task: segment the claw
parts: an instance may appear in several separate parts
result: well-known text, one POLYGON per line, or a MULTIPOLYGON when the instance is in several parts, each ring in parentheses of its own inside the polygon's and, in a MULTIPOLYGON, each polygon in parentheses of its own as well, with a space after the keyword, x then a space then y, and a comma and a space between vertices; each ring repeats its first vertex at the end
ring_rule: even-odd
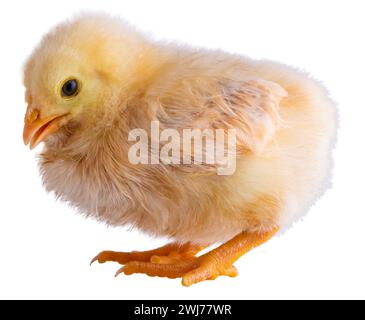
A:
POLYGON ((91 261, 89 265, 91 266, 94 262, 98 260, 98 255, 94 257, 91 261))
POLYGON ((116 277, 120 274, 124 272, 123 268, 124 270, 124 267, 120 267, 122 268, 118 269, 114 276, 115 277, 116 277))

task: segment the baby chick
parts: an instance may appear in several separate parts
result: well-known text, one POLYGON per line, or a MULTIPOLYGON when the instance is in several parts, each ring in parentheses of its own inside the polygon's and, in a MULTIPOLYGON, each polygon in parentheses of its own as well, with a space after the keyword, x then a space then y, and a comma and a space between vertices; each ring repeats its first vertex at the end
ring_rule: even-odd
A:
POLYGON ((111 225, 134 226, 152 236, 164 236, 171 239, 171 243, 158 249, 142 252, 102 252, 92 260, 101 262, 114 261, 124 265, 117 273, 144 273, 151 276, 182 278, 182 284, 186 286, 222 275, 236 276, 238 272, 233 264, 239 257, 266 241, 301 217, 324 190, 328 179, 331 160, 330 153, 336 127, 334 105, 321 85, 304 73, 284 65, 269 61, 257 61, 219 51, 204 50, 154 42, 120 20, 103 14, 81 15, 57 27, 47 34, 26 63, 24 77, 28 107, 25 115, 24 142, 33 148, 43 141, 45 145, 40 157, 40 168, 45 188, 83 213, 111 225), (140 128, 151 134, 151 121, 159 121, 161 129, 174 129, 180 132, 186 128, 237 129, 236 154, 236 169, 232 175, 217 175, 217 164, 132 164, 128 155, 132 143, 127 137, 133 129, 140 128), (197 256, 202 249, 216 243, 224 243, 210 252, 197 256))

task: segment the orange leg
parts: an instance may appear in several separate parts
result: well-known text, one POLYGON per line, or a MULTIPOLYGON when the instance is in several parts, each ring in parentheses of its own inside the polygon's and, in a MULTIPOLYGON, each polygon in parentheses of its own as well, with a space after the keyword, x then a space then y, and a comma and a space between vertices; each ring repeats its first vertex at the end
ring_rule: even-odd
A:
MULTIPOLYGON (((135 273, 143 273, 152 276, 175 278, 182 277, 182 284, 186 287, 204 280, 211 280, 216 278, 221 275, 233 277, 238 275, 238 271, 232 264, 240 257, 254 248, 264 243, 274 236, 278 232, 278 227, 268 232, 252 233, 243 232, 219 247, 201 256, 197 257, 192 256, 188 257, 183 257, 171 263, 155 263, 159 260, 152 261, 148 261, 148 259, 136 261, 131 261, 125 264, 116 274, 124 273, 128 275, 135 273)), ((148 256, 151 258, 155 253, 148 256)))
POLYGON ((131 262, 131 261, 148 262, 163 264, 171 263, 175 263, 179 261, 189 259, 194 257, 199 252, 204 249, 204 247, 188 243, 183 245, 180 245, 176 243, 172 243, 159 248, 147 251, 137 252, 139 251, 128 252, 124 252, 104 251, 100 253, 92 259, 91 264, 96 261, 100 263, 109 262, 117 262, 120 264, 125 264, 131 262))

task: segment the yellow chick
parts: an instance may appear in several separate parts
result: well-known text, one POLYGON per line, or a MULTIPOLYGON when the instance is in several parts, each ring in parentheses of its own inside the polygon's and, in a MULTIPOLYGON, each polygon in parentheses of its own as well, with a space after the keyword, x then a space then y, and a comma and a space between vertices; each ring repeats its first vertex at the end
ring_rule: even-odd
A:
MULTIPOLYGON (((23 140, 33 148, 44 140, 44 148, 40 156, 40 168, 45 188, 83 213, 111 225, 133 226, 150 235, 170 237, 171 243, 158 249, 142 252, 102 252, 92 260, 101 262, 114 261, 124 265, 117 273, 143 273, 147 275, 182 279, 182 284, 186 286, 222 275, 234 277, 238 273, 233 263, 248 251, 265 242, 300 218, 325 189, 331 166, 331 151, 336 129, 335 108, 325 89, 305 73, 284 65, 269 61, 258 61, 224 52, 191 48, 152 41, 119 19, 101 14, 86 14, 60 25, 47 34, 28 60, 23 73, 27 104, 23 140), (162 139, 156 143, 152 125, 158 121, 158 129, 181 134, 187 129, 206 129, 223 130, 224 134, 236 129, 234 167, 229 174, 218 174, 223 163, 199 161, 177 164, 166 153, 164 161, 155 161, 163 146, 162 139), (130 157, 137 140, 130 139, 135 128, 147 133, 149 159, 135 163, 130 157), (216 243, 223 243, 217 248, 199 256, 201 249, 216 243)), ((179 156, 184 151, 181 142, 172 143, 173 149, 178 146, 179 156)), ((197 160, 200 154, 193 154, 189 160, 197 160)))

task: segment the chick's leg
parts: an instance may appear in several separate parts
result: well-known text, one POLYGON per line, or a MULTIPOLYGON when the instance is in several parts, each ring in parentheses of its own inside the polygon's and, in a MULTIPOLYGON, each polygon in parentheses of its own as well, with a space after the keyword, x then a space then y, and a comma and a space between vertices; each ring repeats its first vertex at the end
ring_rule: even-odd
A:
POLYGON ((134 261, 128 263, 118 271, 116 275, 123 273, 127 274, 142 273, 152 276, 175 278, 182 277, 182 285, 188 286, 204 280, 211 280, 216 278, 221 275, 233 277, 238 275, 238 272, 232 264, 240 257, 254 248, 266 242, 277 233, 278 229, 276 228, 268 232, 252 233, 243 232, 217 248, 201 256, 188 258, 175 262, 177 263, 157 264, 152 262, 134 261))
POLYGON ((121 264, 125 264, 132 261, 148 262, 150 261, 154 263, 174 263, 178 261, 188 259, 194 257, 200 251, 205 247, 196 245, 189 243, 182 245, 176 243, 172 243, 156 249, 145 251, 121 252, 108 251, 104 251, 100 253, 92 259, 91 263, 98 261, 99 263, 110 262, 117 262, 121 264))

